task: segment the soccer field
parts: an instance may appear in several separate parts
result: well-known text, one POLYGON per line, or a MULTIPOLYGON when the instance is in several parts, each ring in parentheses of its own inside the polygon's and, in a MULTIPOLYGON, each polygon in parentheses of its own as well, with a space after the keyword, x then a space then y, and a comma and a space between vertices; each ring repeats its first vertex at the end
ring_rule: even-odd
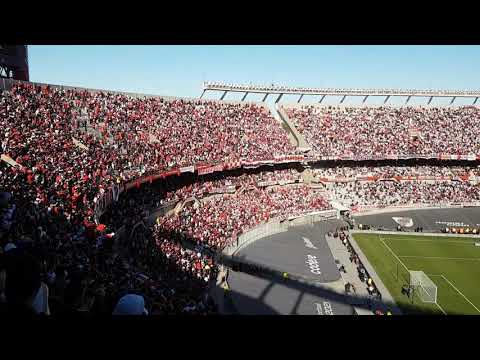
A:
POLYGON ((397 303, 405 314, 459 314, 480 315, 480 248, 474 245, 475 241, 480 241, 471 237, 435 237, 408 235, 372 234, 364 234, 356 233, 354 238, 397 303), (401 292, 403 285, 409 283, 409 274, 408 270, 424 271, 437 286, 437 303, 423 303, 418 296, 413 296, 413 301, 401 292))

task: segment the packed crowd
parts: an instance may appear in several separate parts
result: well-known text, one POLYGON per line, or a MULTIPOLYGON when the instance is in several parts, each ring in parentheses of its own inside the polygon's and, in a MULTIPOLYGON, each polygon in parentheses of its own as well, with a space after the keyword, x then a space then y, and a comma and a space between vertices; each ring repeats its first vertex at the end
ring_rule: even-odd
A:
POLYGON ((360 205, 384 207, 387 206, 406 205, 421 204, 431 204, 435 205, 451 203, 470 203, 480 201, 480 187, 467 182, 449 182, 445 181, 432 183, 430 182, 408 182, 386 181, 379 181, 375 182, 355 182, 328 184, 327 188, 332 197, 340 201, 346 206, 354 207, 360 205))
POLYGON ((303 181, 300 173, 297 169, 282 169, 274 171, 246 172, 239 175, 233 175, 225 176, 221 174, 217 176, 211 176, 207 178, 199 177, 197 181, 186 186, 174 189, 166 193, 164 202, 178 201, 182 201, 191 197, 201 198, 210 194, 231 193, 242 187, 248 187, 253 186, 257 187, 268 186, 279 184, 294 183, 303 181))
POLYGON ((412 154, 428 156, 434 154, 450 154, 457 155, 480 154, 480 140, 478 136, 480 132, 480 109, 474 106, 454 107, 341 107, 330 106, 325 107, 306 105, 299 108, 285 108, 287 114, 312 147, 314 153, 323 156, 333 156, 352 155, 365 157, 374 156, 403 155, 407 156, 412 154))
POLYGON ((258 188, 254 187, 249 190, 239 191, 233 194, 227 194, 211 197, 202 201, 189 203, 178 213, 162 219, 162 226, 169 229, 179 229, 197 243, 205 245, 213 251, 219 250, 232 243, 236 236, 254 227, 271 219, 293 216, 315 211, 327 210, 331 207, 324 198, 323 194, 305 185, 288 185, 290 186, 278 187, 258 188))
MULTIPOLYGON (((285 218, 330 208, 323 192, 303 184, 299 171, 292 169, 202 177, 186 184, 166 179, 156 184, 147 184, 131 189, 120 198, 103 217, 100 226, 94 223, 94 206, 100 191, 116 184, 165 169, 205 162, 214 163, 243 159, 256 160, 295 152, 284 132, 267 110, 256 105, 235 105, 206 101, 166 100, 158 98, 135 98, 117 94, 95 93, 21 84, 0 96, 0 153, 9 155, 20 167, 0 163, 0 312, 19 313, 67 314, 85 316, 113 314, 173 314, 184 313, 207 314, 216 312, 207 287, 216 278, 217 268, 212 254, 230 244, 239 234, 273 218, 285 218), (145 218, 159 206, 194 198, 180 209, 160 218, 154 226, 145 218), (126 232, 126 242, 118 242, 120 228, 126 232)), ((479 200, 479 189, 466 183, 437 185, 414 183, 381 182, 369 184, 336 185, 331 191, 353 204, 370 203, 386 205, 408 202, 479 200)))
MULTIPOLYGON (((209 280, 216 278, 216 268, 211 255, 203 253, 201 247, 190 249, 181 243, 182 236, 177 232, 166 232, 143 223, 144 213, 154 202, 146 201, 147 195, 156 193, 145 187, 145 194, 139 189, 133 190, 116 204, 123 211, 121 223, 117 223, 117 206, 104 216, 105 224, 96 225, 88 222, 76 223, 67 219, 64 213, 47 208, 23 196, 21 191, 0 193, 0 216, 1 220, 0 241, 0 313, 32 316, 36 314, 78 316, 82 317, 124 314, 136 315, 149 314, 178 314, 183 313, 204 314, 215 313, 215 306, 208 294, 209 280), (127 229, 127 241, 120 242, 115 233, 120 225, 127 229)), ((16 179, 9 178, 14 184, 10 184, 9 189, 14 189, 16 179)))
POLYGON ((108 187, 112 184, 173 167, 189 166, 200 163, 214 163, 234 161, 242 159, 254 160, 271 158, 275 155, 295 154, 295 148, 290 143, 286 133, 265 107, 249 104, 229 104, 210 101, 188 100, 167 100, 160 98, 135 98, 124 95, 100 92, 96 93, 25 84, 19 84, 2 93, 0 100, 0 128, 4 129, 1 140, 1 152, 25 167, 27 181, 42 185, 37 191, 36 197, 43 203, 57 203, 71 216, 75 216, 83 206, 91 208, 99 189, 108 187))
POLYGON ((167 100, 160 98, 132 98, 121 94, 97 93, 87 97, 85 103, 90 123, 95 127, 108 139, 112 139, 117 146, 140 164, 156 170, 190 165, 204 162, 213 163, 236 161, 241 159, 258 160, 268 159, 275 155, 295 154, 295 149, 288 140, 287 134, 266 107, 250 104, 230 104, 211 101, 189 100, 167 100))
POLYGON ((317 168, 313 169, 314 175, 318 178, 327 177, 325 178, 337 177, 353 179, 357 176, 374 176, 384 178, 392 178, 396 176, 406 176, 447 177, 476 176, 480 176, 480 167, 474 166, 420 166, 342 166, 317 168))

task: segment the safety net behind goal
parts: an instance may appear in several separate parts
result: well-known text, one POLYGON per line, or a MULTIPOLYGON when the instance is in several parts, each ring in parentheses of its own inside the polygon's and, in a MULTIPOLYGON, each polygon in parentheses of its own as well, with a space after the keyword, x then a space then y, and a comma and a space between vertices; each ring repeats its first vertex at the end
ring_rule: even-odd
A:
POLYGON ((423 302, 432 303, 437 303, 437 287, 433 281, 422 271, 410 271, 410 284, 414 289, 416 293, 423 302))

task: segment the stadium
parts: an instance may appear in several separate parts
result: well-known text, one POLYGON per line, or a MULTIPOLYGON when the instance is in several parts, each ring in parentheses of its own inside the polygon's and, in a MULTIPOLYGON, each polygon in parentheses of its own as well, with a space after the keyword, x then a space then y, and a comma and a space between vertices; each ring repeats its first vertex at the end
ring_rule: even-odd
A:
MULTIPOLYGON (((480 292, 474 281, 480 273, 480 126, 479 91, 305 88, 282 86, 261 86, 204 82, 197 98, 149 95, 28 82, 28 60, 19 71, 5 65, 0 82, 0 215, 1 267, 0 302, 5 313, 51 316, 151 315, 339 315, 480 314, 480 292), (383 97, 383 104, 368 105, 369 97, 383 97), (389 105, 389 100, 398 97, 406 99, 404 105, 389 105), (437 98, 447 98, 451 102, 441 106, 430 103, 437 98), (410 104, 411 98, 428 98, 425 105, 410 104), (322 103, 327 97, 340 97, 337 105, 322 103), (242 95, 238 102, 225 99, 231 92, 242 95), (347 104, 350 97, 362 98, 361 104, 347 104), (219 99, 205 99, 207 93, 219 94, 219 99), (261 96, 259 101, 248 100, 252 93, 261 96), (287 95, 297 97, 296 101, 283 101, 287 95), (472 102, 457 106, 458 99, 472 102)), ((20 57, 25 61, 26 46, 20 57)))

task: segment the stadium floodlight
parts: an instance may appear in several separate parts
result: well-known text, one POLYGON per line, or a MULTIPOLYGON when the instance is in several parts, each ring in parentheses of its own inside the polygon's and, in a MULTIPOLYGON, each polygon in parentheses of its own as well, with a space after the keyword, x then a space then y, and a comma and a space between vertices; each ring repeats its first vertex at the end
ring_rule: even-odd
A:
POLYGON ((422 271, 410 271, 410 285, 419 296, 422 301, 428 303, 437 303, 437 287, 433 281, 422 271))

